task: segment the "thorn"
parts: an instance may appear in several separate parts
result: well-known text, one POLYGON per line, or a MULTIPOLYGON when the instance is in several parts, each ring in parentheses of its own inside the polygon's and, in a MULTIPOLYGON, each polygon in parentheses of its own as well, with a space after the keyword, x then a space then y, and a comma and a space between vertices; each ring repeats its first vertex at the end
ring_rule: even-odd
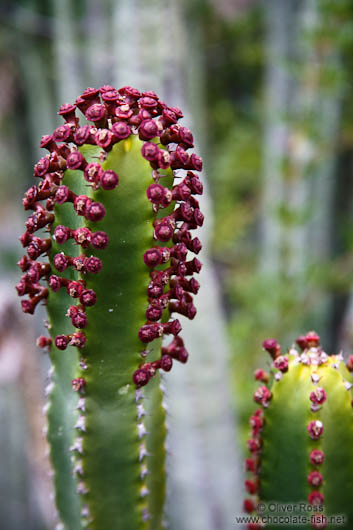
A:
POLYGON ((311 376, 312 381, 315 385, 316 384, 319 382, 320 378, 320 377, 317 373, 313 373, 311 376))
POLYGON ((78 401, 76 408, 78 410, 85 411, 85 400, 82 396, 78 401))
POLYGON ((84 495, 88 493, 89 491, 86 487, 83 481, 80 481, 77 486, 77 492, 82 495, 84 495))
POLYGON ((281 372, 277 372, 275 375, 275 377, 276 381, 280 381, 282 379, 283 375, 283 373, 281 372))
POLYGON ((45 391, 45 396, 48 397, 54 388, 54 383, 51 382, 46 386, 45 391))
POLYGON ((141 467, 141 471, 140 476, 142 480, 147 476, 149 472, 147 467, 146 464, 142 464, 141 467))
POLYGON ((149 490, 148 490, 147 486, 142 486, 140 490, 140 496, 143 497, 147 496, 149 494, 149 490))
POLYGON ((42 408, 42 414, 45 416, 47 413, 50 407, 50 403, 48 401, 42 408))
POLYGON ((348 391, 352 389, 353 385, 353 383, 347 382, 349 381, 344 381, 344 385, 346 389, 347 391, 348 389, 348 391))
POLYGON ((142 518, 143 522, 147 522, 150 518, 150 515, 147 509, 148 508, 144 508, 142 511, 142 518))
POLYGON ((309 356, 306 354, 301 354, 300 357, 300 362, 305 365, 309 365, 311 364, 309 356))
POLYGON ((143 422, 137 424, 138 436, 140 439, 147 434, 147 432, 145 426, 143 422))
POLYGON ((147 449, 145 443, 143 442, 139 447, 139 461, 141 462, 145 456, 147 456, 150 454, 147 451, 147 449))
POLYGON ((80 461, 77 461, 73 469, 73 473, 76 474, 83 475, 83 464, 82 460, 78 460, 80 461))
POLYGON ((71 446, 69 450, 72 451, 76 451, 80 453, 81 454, 83 454, 83 439, 82 437, 78 437, 75 441, 73 445, 71 446))
POLYGON ((329 360, 329 356, 323 351, 322 351, 319 358, 319 365, 324 364, 329 360))
POLYGON ((80 360, 80 368, 83 370, 87 370, 87 368, 86 359, 82 358, 80 360))
POLYGON ((143 392, 141 388, 138 388, 136 391, 135 397, 136 401, 137 402, 142 399, 143 399, 144 395, 143 396, 143 392))
POLYGON ((83 505, 82 508, 81 512, 81 516, 86 518, 90 517, 90 512, 89 507, 86 503, 86 505, 83 505))
POLYGON ((142 403, 137 405, 137 411, 138 419, 139 419, 145 415, 146 413, 143 405, 142 403))
POLYGON ((87 431, 86 430, 85 425, 85 417, 82 415, 80 415, 74 427, 74 428, 79 430, 83 432, 87 431))

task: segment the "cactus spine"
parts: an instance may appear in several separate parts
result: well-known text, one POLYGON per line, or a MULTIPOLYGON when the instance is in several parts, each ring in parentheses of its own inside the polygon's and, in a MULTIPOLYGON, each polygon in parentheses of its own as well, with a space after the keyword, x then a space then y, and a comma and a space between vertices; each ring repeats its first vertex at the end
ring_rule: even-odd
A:
MULTIPOLYGON (((351 528, 353 523, 353 511, 351 497, 353 482, 353 440, 352 377, 350 373, 353 367, 352 358, 345 365, 342 355, 327 355, 320 346, 320 339, 314 331, 296 339, 301 352, 292 347, 286 355, 282 355, 279 344, 273 339, 265 340, 263 345, 273 358, 271 374, 259 369, 254 376, 263 383, 255 392, 254 399, 261 406, 250 419, 252 435, 248 442, 251 457, 246 459, 246 466, 249 476, 245 483, 247 491, 251 496, 244 501, 244 510, 253 514, 259 501, 264 502, 265 516, 301 516, 306 519, 292 519, 288 526, 303 528, 321 528, 332 527, 351 528), (279 508, 269 508, 270 503, 295 505, 294 512, 290 513, 291 507, 285 513, 279 508)), ((248 528, 276 528, 275 522, 265 518, 249 524, 248 528)))
POLYGON ((35 211, 26 221, 26 232, 19 238, 28 252, 19 262, 23 275, 16 287, 19 295, 30 295, 22 303, 23 312, 33 313, 40 300, 47 305, 51 338, 41 336, 38 345, 49 348, 52 365, 48 389, 48 439, 50 443, 57 505, 62 527, 71 530, 88 527, 92 530, 114 528, 118 530, 157 529, 162 527, 165 484, 165 414, 159 371, 170 371, 174 359, 183 363, 187 361, 188 353, 180 336, 181 326, 179 320, 169 318, 172 312, 193 319, 196 313, 192 295, 197 293, 199 285, 194 276, 202 266, 197 258, 190 259, 189 252, 198 254, 202 247, 197 237, 193 239, 190 232, 203 224, 203 217, 195 196, 202 193, 202 184, 194 172, 202 169, 201 158, 186 151, 194 146, 191 132, 177 123, 182 114, 178 108, 169 107, 152 92, 142 93, 128 86, 118 91, 108 85, 98 89, 86 89, 73 105, 64 104, 58 112, 66 121, 51 134, 42 138, 41 145, 50 152, 35 165, 34 175, 42 179, 39 185, 30 187, 24 198, 25 209, 35 211), (76 112, 78 108, 91 124, 80 126, 76 112), (162 335, 172 336, 170 343, 162 346, 162 335), (48 233, 43 238, 33 235, 38 229, 48 233), (39 260, 47 254, 49 263, 39 260), (48 287, 39 282, 47 279, 48 287))

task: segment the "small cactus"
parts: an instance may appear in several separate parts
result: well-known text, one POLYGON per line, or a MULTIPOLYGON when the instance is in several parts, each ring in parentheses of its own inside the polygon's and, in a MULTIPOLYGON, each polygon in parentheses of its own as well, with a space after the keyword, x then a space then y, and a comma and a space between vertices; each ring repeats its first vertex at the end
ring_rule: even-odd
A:
POLYGON ((162 525, 165 484, 164 471, 165 412, 159 372, 170 372, 174 360, 185 363, 189 355, 180 334, 181 325, 178 319, 169 317, 174 312, 192 319, 197 315, 192 296, 199 291, 199 282, 193 277, 203 266, 196 257, 190 260, 189 253, 200 253, 201 243, 191 232, 204 223, 196 196, 202 194, 202 184, 195 172, 202 169, 202 158, 187 151, 194 146, 192 132, 177 123, 183 114, 177 107, 169 107, 153 92, 141 92, 128 86, 117 90, 108 85, 98 89, 87 88, 74 104, 64 104, 58 112, 66 121, 51 134, 42 137, 41 146, 50 152, 35 165, 34 176, 41 181, 27 191, 23 201, 25 210, 32 211, 20 240, 28 253, 17 263, 24 273, 16 288, 20 296, 28 295, 22 302, 23 312, 33 314, 40 301, 47 306, 49 337, 39 336, 38 345, 49 350, 52 365, 48 387, 48 439, 50 443, 58 512, 65 529, 72 530, 88 527, 92 530, 158 528, 162 525), (77 110, 82 112, 88 122, 80 126, 77 110), (164 335, 173 338, 168 344, 160 344, 164 335))
POLYGON ((285 355, 275 339, 264 340, 263 346, 272 358, 270 373, 258 370, 254 377, 262 383, 255 392, 254 399, 260 406, 250 418, 251 437, 248 441, 249 456, 244 464, 248 475, 244 485, 249 495, 244 502, 244 510, 250 514, 255 513, 259 503, 262 503, 258 522, 249 523, 248 529, 278 527, 270 519, 261 521, 261 516, 294 515, 292 510, 307 518, 306 523, 299 526, 293 523, 293 527, 306 528, 332 528, 330 517, 342 517, 332 526, 352 529, 353 521, 352 489, 353 485, 353 437, 352 382, 353 356, 345 365, 342 355, 328 355, 321 349, 319 336, 313 331, 297 339, 298 351, 293 345, 285 355), (284 512, 278 505, 296 505, 284 512))

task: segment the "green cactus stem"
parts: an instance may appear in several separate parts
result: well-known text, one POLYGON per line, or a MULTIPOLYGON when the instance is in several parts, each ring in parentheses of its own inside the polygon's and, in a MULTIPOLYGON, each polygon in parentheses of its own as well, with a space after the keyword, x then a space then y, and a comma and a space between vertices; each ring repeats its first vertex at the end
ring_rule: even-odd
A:
POLYGON ((254 399, 261 407, 249 418, 252 434, 247 444, 252 457, 246 459, 246 469, 249 475, 244 484, 249 495, 244 502, 244 510, 254 516, 259 502, 263 503, 259 521, 248 524, 249 529, 278 527, 273 517, 282 517, 283 526, 299 528, 353 528, 353 506, 351 498, 353 483, 353 437, 352 382, 353 356, 345 365, 342 355, 327 355, 320 346, 320 339, 314 331, 297 339, 300 353, 292 346, 284 356, 276 340, 268 339, 262 344, 272 357, 271 371, 257 370, 254 377, 263 384, 255 391, 254 399), (287 516, 286 523, 282 516, 287 516))
POLYGON ((50 443, 60 527, 67 529, 118 530, 158 529, 162 527, 165 490, 165 413, 160 372, 170 372, 174 360, 185 363, 189 355, 180 336, 181 326, 179 319, 170 317, 174 312, 193 320, 196 314, 192 296, 198 292, 199 284, 193 275, 201 270, 201 262, 189 253, 199 254, 201 242, 190 234, 204 223, 196 196, 202 193, 202 184, 194 171, 202 170, 202 160, 195 154, 186 152, 194 146, 191 132, 177 123, 182 116, 180 109, 168 106, 153 92, 142 93, 129 86, 119 90, 104 85, 99 90, 88 88, 73 104, 64 104, 59 111, 66 123, 42 138, 41 146, 50 152, 35 165, 34 175, 42 180, 26 192, 24 204, 26 210, 33 210, 20 241, 28 252, 18 263, 24 274, 16 287, 20 296, 29 295, 22 302, 23 311, 31 314, 42 300, 47 305, 49 337, 40 337, 37 344, 49 349, 52 366, 48 388, 48 439, 50 443), (92 123, 80 126, 77 109, 92 123), (162 336, 172 339, 162 346, 162 336), (39 229, 42 237, 34 235, 39 229), (47 255, 50 262, 42 261, 47 255))

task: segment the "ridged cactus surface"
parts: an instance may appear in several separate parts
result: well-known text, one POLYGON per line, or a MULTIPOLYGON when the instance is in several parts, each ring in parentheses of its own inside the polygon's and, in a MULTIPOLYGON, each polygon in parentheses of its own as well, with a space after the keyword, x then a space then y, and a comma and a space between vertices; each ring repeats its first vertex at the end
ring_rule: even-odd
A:
POLYGON ((299 351, 293 346, 284 356, 276 340, 270 339, 264 341, 263 346, 272 355, 271 371, 257 370, 254 377, 262 383, 255 392, 254 399, 260 406, 250 418, 252 435, 248 442, 248 448, 251 454, 246 460, 246 469, 249 475, 244 485, 249 495, 244 502, 245 511, 256 516, 256 510, 265 520, 249 523, 248 528, 278 528, 275 517, 282 517, 283 527, 304 528, 353 528, 353 436, 352 377, 350 372, 353 368, 352 357, 345 365, 342 355, 327 355, 321 347, 318 335, 313 331, 297 339, 299 351))
POLYGON ((201 243, 191 232, 204 223, 196 196, 202 193, 202 184, 194 172, 203 169, 199 155, 186 152, 194 146, 191 132, 177 123, 182 116, 180 109, 168 106, 153 92, 141 93, 129 86, 118 90, 105 85, 99 89, 88 89, 72 104, 63 105, 59 112, 66 122, 41 140, 41 146, 50 152, 35 165, 34 176, 42 180, 27 191, 24 200, 25 210, 34 210, 26 222, 26 230, 20 239, 28 253, 18 263, 24 274, 16 287, 19 295, 29 295, 22 302, 23 311, 31 314, 42 300, 47 305, 49 337, 40 336, 38 343, 49 350, 52 364, 48 389, 48 439, 50 443, 58 510, 61 522, 58 527, 67 529, 116 530, 158 529, 162 527, 165 489, 165 412, 160 371, 170 372, 174 360, 185 363, 189 355, 180 336, 181 323, 170 315, 176 312, 193 320, 196 314, 192 296, 198 292, 199 284, 193 275, 201 269, 201 262, 190 254, 199 254, 201 243), (81 125, 76 114, 79 109, 88 122, 81 125), (163 335, 172 340, 162 346, 163 335))

